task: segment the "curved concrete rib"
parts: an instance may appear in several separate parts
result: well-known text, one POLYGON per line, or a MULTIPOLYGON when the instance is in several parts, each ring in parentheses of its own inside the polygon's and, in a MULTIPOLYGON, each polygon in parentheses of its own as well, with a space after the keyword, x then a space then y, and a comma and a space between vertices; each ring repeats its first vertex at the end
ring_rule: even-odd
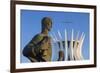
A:
POLYGON ((84 59, 83 54, 82 54, 82 46, 83 46, 84 40, 85 39, 85 34, 83 33, 81 35, 79 39, 79 32, 77 32, 75 40, 74 40, 74 32, 72 28, 72 32, 71 32, 71 40, 70 40, 70 44, 68 44, 68 34, 67 34, 67 30, 65 29, 64 34, 65 34, 65 42, 64 43, 62 41, 63 38, 62 38, 62 36, 59 30, 57 34, 58 34, 58 36, 57 35, 55 35, 55 33, 54 33, 51 35, 53 39, 53 40, 56 43, 57 46, 59 46, 60 45, 59 49, 63 51, 65 51, 64 53, 65 53, 65 56, 64 58, 66 62, 67 60, 81 60, 84 59), (61 43, 59 45, 58 44, 57 42, 61 43), (66 49, 64 50, 64 49, 66 49), (64 44, 65 44, 65 45, 64 44), (64 46, 63 46, 64 45, 64 46))
POLYGON ((59 40, 60 44, 60 50, 64 51, 62 50, 64 49, 63 46, 62 37, 60 31, 58 31, 59 40))
POLYGON ((83 34, 80 39, 80 44, 78 46, 79 51, 78 49, 79 59, 82 59, 80 60, 84 59, 82 53, 82 48, 85 37, 85 34, 83 34))
POLYGON ((74 56, 75 60, 78 60, 77 51, 78 41, 79 43, 78 39, 79 35, 79 32, 78 32, 76 37, 73 50, 74 50, 74 56))
POLYGON ((75 55, 77 60, 82 60, 83 58, 82 51, 82 47, 85 36, 82 32, 82 34, 81 37, 78 43, 79 43, 75 52, 76 54, 75 55))
POLYGON ((70 60, 74 60, 73 49, 73 34, 74 32, 72 28, 71 38, 70 47, 70 60))
POLYGON ((67 30, 65 28, 65 61, 69 60, 68 59, 68 48, 67 37, 67 30))

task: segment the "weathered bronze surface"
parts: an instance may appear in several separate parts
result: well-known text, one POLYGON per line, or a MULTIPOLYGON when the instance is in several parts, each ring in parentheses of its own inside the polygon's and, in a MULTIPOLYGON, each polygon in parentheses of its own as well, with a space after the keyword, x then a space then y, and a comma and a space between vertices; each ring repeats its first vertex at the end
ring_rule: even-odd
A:
MULTIPOLYGON (((42 29, 41 33, 40 33, 33 37, 33 39, 25 46, 23 51, 23 55, 28 58, 31 62, 42 62, 51 61, 52 53, 51 41, 51 37, 49 35, 48 37, 48 32, 51 30, 52 26, 52 21, 50 17, 45 17, 43 18, 41 24, 42 22, 42 29)), ((59 53, 59 57, 57 61, 61 61, 64 60, 64 55, 63 51, 59 51, 58 55, 59 53)))

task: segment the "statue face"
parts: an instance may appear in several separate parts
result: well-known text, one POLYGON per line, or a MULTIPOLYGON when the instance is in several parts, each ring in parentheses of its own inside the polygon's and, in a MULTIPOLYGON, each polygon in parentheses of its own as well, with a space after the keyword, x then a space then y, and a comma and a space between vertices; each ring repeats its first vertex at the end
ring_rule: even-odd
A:
POLYGON ((40 47, 35 49, 35 53, 42 58, 47 61, 50 61, 51 59, 51 51, 52 53, 51 48, 48 48, 48 45, 42 45, 44 44, 38 46, 40 47))
POLYGON ((48 29, 46 30, 50 31, 52 27, 52 20, 48 17, 44 17, 42 21, 42 25, 43 29, 48 29))
POLYGON ((50 50, 47 49, 40 49, 41 56, 44 57, 48 55, 48 51, 50 50))
POLYGON ((49 23, 48 21, 47 26, 48 31, 50 31, 52 27, 52 23, 50 21, 49 23))
POLYGON ((40 50, 41 56, 41 57, 47 61, 50 61, 51 59, 51 49, 49 48, 47 49, 42 49, 40 50))

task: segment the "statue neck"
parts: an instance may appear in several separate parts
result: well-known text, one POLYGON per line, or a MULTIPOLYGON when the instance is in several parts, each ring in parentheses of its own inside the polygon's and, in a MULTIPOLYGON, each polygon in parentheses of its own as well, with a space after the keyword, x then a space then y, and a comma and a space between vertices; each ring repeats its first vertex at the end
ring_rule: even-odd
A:
POLYGON ((44 31, 43 29, 41 33, 45 35, 48 35, 48 30, 46 28, 44 31))

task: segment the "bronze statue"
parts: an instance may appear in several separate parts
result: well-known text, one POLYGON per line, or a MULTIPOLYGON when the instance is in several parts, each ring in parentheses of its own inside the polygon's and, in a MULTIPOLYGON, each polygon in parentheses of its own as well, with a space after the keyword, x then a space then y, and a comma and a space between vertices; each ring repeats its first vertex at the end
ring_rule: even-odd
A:
MULTIPOLYGON (((31 62, 42 62, 51 61, 52 54, 51 39, 51 38, 48 34, 49 30, 50 31, 52 27, 52 22, 51 18, 47 17, 44 17, 42 20, 42 29, 41 33, 38 34, 34 37, 33 38, 25 47, 23 51, 23 55, 28 58, 31 62)), ((64 59, 64 55, 63 51, 59 51, 58 55, 59 54, 58 62, 59 61, 63 61, 64 59)))

